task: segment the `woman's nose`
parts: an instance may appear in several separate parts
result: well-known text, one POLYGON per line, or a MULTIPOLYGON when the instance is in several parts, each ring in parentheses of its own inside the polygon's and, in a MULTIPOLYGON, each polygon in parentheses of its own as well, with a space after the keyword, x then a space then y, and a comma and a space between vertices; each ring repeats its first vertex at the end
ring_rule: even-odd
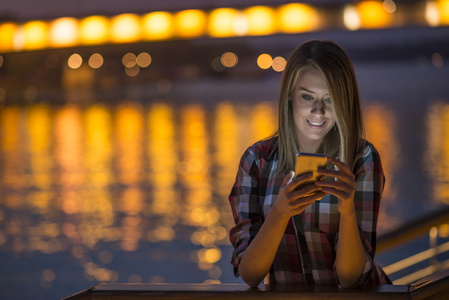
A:
POLYGON ((325 113, 325 105, 324 101, 320 100, 315 100, 312 109, 312 114, 317 114, 324 115, 325 113))

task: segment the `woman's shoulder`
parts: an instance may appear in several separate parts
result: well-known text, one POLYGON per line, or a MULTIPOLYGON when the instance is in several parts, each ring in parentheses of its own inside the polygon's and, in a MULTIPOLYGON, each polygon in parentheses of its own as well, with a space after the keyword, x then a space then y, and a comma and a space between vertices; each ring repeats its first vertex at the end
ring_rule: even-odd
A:
POLYGON ((275 135, 262 140, 260 140, 250 146, 245 152, 245 153, 249 153, 256 157, 260 159, 265 159, 265 160, 269 159, 277 152, 278 146, 278 137, 279 136, 275 135))
POLYGON ((373 144, 366 140, 363 140, 363 143, 361 149, 358 154, 356 160, 356 167, 367 163, 381 163, 381 160, 379 152, 373 144))

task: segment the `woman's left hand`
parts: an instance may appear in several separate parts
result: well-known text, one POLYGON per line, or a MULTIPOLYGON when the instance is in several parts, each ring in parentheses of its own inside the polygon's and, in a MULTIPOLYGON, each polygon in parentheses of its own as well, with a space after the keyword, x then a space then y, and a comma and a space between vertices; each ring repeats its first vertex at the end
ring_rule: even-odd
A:
POLYGON ((335 180, 325 180, 317 181, 316 185, 320 187, 323 192, 336 196, 339 200, 338 209, 341 214, 348 215, 354 214, 355 210, 354 201, 354 197, 356 185, 355 176, 351 171, 348 166, 336 158, 328 157, 328 161, 336 166, 335 170, 325 169, 318 169, 318 174, 335 178, 335 180))

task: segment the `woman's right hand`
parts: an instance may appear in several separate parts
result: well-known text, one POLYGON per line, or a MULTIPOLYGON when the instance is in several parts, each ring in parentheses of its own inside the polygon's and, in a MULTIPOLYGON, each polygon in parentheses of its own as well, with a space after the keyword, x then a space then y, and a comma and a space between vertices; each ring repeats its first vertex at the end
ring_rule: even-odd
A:
POLYGON ((280 191, 276 201, 273 206, 272 210, 282 217, 289 218, 302 212, 312 203, 315 201, 320 200, 327 194, 322 192, 320 187, 319 187, 313 183, 300 189, 297 189, 299 185, 312 178, 312 173, 306 173, 291 180, 292 176, 294 176, 294 172, 292 170, 284 179, 280 189, 280 191), (315 194, 307 196, 310 192, 318 191, 315 194))

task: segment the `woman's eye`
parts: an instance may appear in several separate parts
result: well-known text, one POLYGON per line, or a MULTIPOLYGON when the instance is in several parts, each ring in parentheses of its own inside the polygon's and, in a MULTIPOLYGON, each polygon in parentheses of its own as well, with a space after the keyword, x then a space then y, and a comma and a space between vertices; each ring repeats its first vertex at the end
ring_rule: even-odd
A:
POLYGON ((326 98, 325 101, 329 103, 331 103, 332 102, 330 98, 326 98))
POLYGON ((303 96, 303 100, 304 98, 306 101, 310 101, 313 100, 313 97, 309 95, 305 94, 303 94, 302 98, 303 96))

